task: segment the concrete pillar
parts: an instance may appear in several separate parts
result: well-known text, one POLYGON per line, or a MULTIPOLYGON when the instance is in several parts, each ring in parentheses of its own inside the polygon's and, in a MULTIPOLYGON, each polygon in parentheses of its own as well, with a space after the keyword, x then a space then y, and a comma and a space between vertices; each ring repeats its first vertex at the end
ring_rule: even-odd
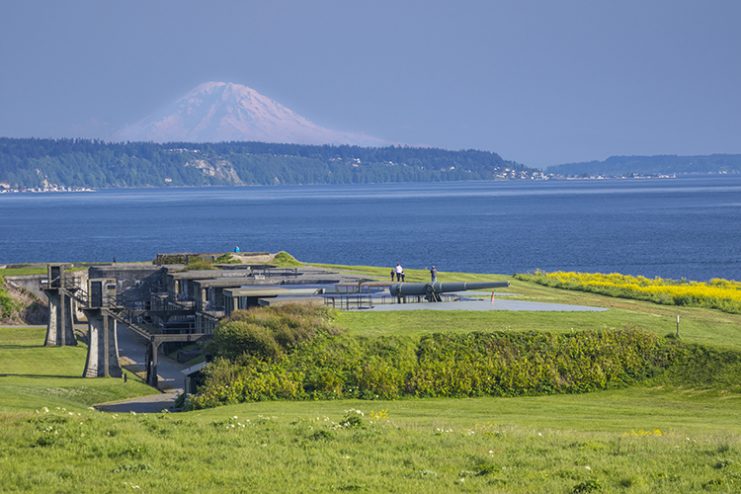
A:
POLYGON ((200 303, 199 310, 206 310, 209 302, 208 295, 208 290, 205 288, 201 288, 200 293, 200 303))
POLYGON ((155 341, 151 341, 147 348, 146 359, 147 364, 146 367, 146 376, 147 384, 153 387, 158 387, 158 378, 157 374, 158 360, 159 343, 155 341))
POLYGON ((47 291, 46 293, 48 300, 49 312, 49 316, 46 336, 45 341, 45 346, 56 346, 57 338, 57 331, 59 303, 59 293, 57 292, 47 291))
POLYGON ((89 330, 89 342, 87 360, 82 377, 122 377, 122 371, 119 362, 117 339, 117 326, 114 320, 103 311, 97 310, 88 310, 87 314, 89 330))
POLYGON ((77 344, 74 334, 73 317, 73 305, 70 297, 62 289, 51 289, 46 291, 49 303, 49 319, 45 341, 45 346, 73 346, 77 344))

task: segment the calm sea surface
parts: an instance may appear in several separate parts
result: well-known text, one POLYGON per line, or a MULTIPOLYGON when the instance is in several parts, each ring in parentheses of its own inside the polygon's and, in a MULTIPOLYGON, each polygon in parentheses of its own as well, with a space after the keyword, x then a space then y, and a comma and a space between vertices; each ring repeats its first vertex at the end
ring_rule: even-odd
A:
POLYGON ((238 244, 243 251, 289 251, 302 260, 352 264, 392 265, 399 261, 406 267, 424 267, 434 263, 441 270, 512 273, 538 268, 613 272, 705 279, 716 276, 741 279, 741 178, 714 178, 634 181, 458 183, 124 190, 83 193, 0 195, 0 263, 89 260, 96 261, 151 259, 158 252, 185 251, 228 251, 238 244))

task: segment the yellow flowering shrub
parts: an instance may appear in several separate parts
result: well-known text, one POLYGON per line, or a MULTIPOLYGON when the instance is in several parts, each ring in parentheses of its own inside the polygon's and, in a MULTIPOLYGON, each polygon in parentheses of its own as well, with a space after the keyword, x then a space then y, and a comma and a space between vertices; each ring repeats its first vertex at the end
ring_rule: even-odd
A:
POLYGON ((518 279, 526 280, 553 287, 585 291, 619 297, 646 300, 662 304, 709 307, 732 313, 741 313, 741 282, 718 278, 714 278, 707 282, 702 282, 626 275, 618 273, 588 273, 559 271, 553 272, 536 271, 535 273, 517 275, 518 279))

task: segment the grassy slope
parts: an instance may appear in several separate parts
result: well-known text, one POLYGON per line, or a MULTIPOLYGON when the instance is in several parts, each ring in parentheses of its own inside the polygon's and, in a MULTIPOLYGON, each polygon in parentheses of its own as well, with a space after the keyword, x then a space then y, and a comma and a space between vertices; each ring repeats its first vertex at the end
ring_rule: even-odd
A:
POLYGON ((179 415, 141 416, 104 414, 82 410, 79 415, 65 411, 4 417, 5 426, 0 432, 0 482, 6 492, 79 492, 81 485, 88 492, 323 492, 346 491, 371 492, 569 492, 592 485, 606 492, 733 492, 741 476, 741 430, 737 417, 741 410, 738 397, 726 398, 714 391, 681 393, 639 388, 588 395, 505 399, 437 400, 405 400, 393 402, 276 402, 239 405, 179 415), (365 411, 362 428, 344 428, 337 425, 351 406, 365 411))
MULTIPOLYGON (((370 401, 276 402, 245 404, 175 415, 142 416, 105 414, 86 410, 87 404, 150 390, 140 383, 78 379, 84 362, 85 348, 42 348, 43 330, 3 329, 0 335, 0 484, 6 492, 266 492, 316 492, 339 491, 374 492, 587 492, 591 485, 605 492, 738 492, 741 477, 741 396, 716 389, 681 389, 643 386, 592 394, 510 398, 400 400, 392 402, 370 401), (363 428, 342 428, 337 425, 350 407, 365 411, 363 428), (50 413, 29 411, 47 406, 50 413)), ((561 291, 517 282, 511 291, 526 299, 584 303, 614 307, 600 318, 600 314, 444 313, 379 314, 343 314, 339 320, 355 332, 374 332, 489 329, 493 324, 514 329, 568 329, 604 324, 637 326, 665 320, 669 328, 655 329, 662 334, 670 331, 675 308, 561 291)), ((684 337, 739 349, 738 320, 733 316, 700 309, 682 309, 684 337)))
POLYGON ((91 404, 145 394, 151 394, 153 389, 133 378, 125 384, 119 379, 85 379, 80 377, 84 367, 87 348, 83 345, 72 347, 56 347, 48 348, 43 346, 45 332, 44 328, 0 328, 0 411, 34 409, 43 406, 49 407, 84 408, 91 404))

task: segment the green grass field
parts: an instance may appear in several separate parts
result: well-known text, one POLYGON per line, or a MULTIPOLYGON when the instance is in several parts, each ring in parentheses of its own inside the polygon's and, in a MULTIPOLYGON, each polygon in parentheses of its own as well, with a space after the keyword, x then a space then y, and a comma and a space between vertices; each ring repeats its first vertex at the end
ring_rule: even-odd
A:
POLYGON ((84 379, 80 377, 83 372, 87 349, 83 344, 73 347, 48 348, 43 346, 45 329, 36 327, 34 328, 0 328, 0 412, 7 412, 25 410, 33 410, 41 406, 53 407, 84 408, 92 404, 145 394, 150 394, 155 391, 132 376, 126 383, 119 379, 84 379))
MULTIPOLYGON (((339 314, 338 324, 354 333, 371 335, 420 333, 454 331, 526 330, 546 331, 564 331, 590 329, 610 329, 631 328, 651 331, 663 336, 676 331, 676 316, 680 315, 680 335, 686 341, 722 348, 741 350, 741 315, 724 313, 713 309, 668 306, 628 299, 615 298, 597 294, 556 289, 514 279, 508 276, 465 273, 439 273, 439 281, 510 281, 510 289, 496 291, 509 294, 508 299, 593 306, 607 308, 607 312, 510 312, 502 311, 480 312, 450 311, 365 312, 346 312, 339 314)), ((365 266, 353 267, 330 265, 318 265, 323 267, 345 270, 377 279, 386 279, 389 269, 365 266)), ((430 278, 425 270, 407 270, 407 281, 426 281, 430 278)))
MULTIPOLYGON (((0 492, 416 492, 571 493, 594 492, 661 493, 741 492, 741 395, 719 388, 684 388, 645 385, 591 394, 508 398, 446 399, 409 399, 394 401, 257 402, 186 413, 149 415, 109 414, 88 410, 89 404, 152 392, 137 380, 80 379, 86 348, 43 348, 43 329, 0 329, 0 492)), ((596 305, 611 308, 604 313, 464 313, 460 312, 342 313, 338 323, 357 335, 438 331, 511 330, 553 330, 636 327, 664 334, 674 331, 674 315, 681 314, 683 340, 741 350, 741 317, 706 309, 678 308, 553 289, 515 281, 509 291, 521 299, 596 305)), ((387 268, 362 268, 370 275, 385 276, 387 268)), ((426 279, 426 272, 411 272, 407 280, 426 279)), ((467 275, 468 279, 505 279, 497 276, 467 275)), ((441 280, 464 278, 442 272, 441 280)))

